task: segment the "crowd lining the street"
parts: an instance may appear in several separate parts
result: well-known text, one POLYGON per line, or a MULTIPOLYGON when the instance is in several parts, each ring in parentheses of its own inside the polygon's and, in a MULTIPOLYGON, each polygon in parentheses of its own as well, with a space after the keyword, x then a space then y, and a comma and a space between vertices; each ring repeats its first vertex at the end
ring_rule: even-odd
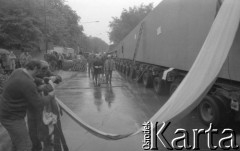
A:
MULTIPOLYGON (((66 57, 56 52, 45 54, 43 58, 47 61, 33 59, 31 55, 27 52, 23 52, 18 58, 12 51, 10 53, 0 57, 0 71, 1 76, 6 75, 5 79, 2 79, 2 82, 0 86, 1 90, 0 103, 0 123, 7 131, 12 141, 12 151, 52 151, 50 150, 58 151, 67 151, 69 150, 64 137, 61 126, 60 117, 62 113, 56 100, 55 99, 55 85, 61 82, 63 80, 60 76, 53 73, 54 70, 64 69, 64 64, 66 61, 66 57)), ((92 76, 95 86, 100 86, 100 83, 104 83, 111 85, 112 73, 115 64, 112 56, 104 54, 91 54, 86 58, 79 54, 76 59, 78 63, 65 70, 75 70, 76 65, 80 65, 82 71, 86 71, 87 67, 86 66, 88 63, 88 71, 89 77, 92 76)), ((70 59, 74 60, 74 58, 67 58, 71 61, 70 59)))
POLYGON ((2 94, 0 100, 0 122, 7 131, 12 141, 13 150, 20 151, 41 151, 42 149, 45 151, 54 149, 56 151, 58 150, 61 151, 63 146, 63 151, 69 151, 65 141, 62 131, 61 127, 60 118, 61 111, 55 99, 55 92, 54 94, 55 85, 62 81, 60 76, 53 73, 49 70, 49 66, 46 61, 38 60, 29 60, 25 65, 20 68, 13 70, 3 86, 2 94))

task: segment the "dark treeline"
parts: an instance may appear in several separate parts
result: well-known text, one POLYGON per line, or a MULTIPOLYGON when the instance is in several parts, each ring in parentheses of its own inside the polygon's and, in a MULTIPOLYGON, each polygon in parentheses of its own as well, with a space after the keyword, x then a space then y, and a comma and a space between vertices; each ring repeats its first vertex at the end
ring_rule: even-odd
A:
POLYGON ((113 17, 112 20, 109 25, 110 29, 109 35, 110 39, 110 40, 113 44, 114 45, 118 44, 121 40, 131 32, 147 14, 153 10, 153 4, 151 3, 147 5, 142 4, 139 6, 129 7, 129 9, 123 9, 123 10, 119 18, 117 17, 113 17))
POLYGON ((87 37, 83 32, 83 27, 79 25, 80 17, 69 6, 64 3, 64 0, 45 0, 45 6, 44 4, 44 0, 0 0, 0 48, 12 49, 45 50, 45 38, 48 44, 51 44, 66 47, 70 47, 75 49, 82 48, 86 47, 86 43, 88 43, 88 49, 84 50, 91 50, 92 46, 90 42, 92 38, 87 37))

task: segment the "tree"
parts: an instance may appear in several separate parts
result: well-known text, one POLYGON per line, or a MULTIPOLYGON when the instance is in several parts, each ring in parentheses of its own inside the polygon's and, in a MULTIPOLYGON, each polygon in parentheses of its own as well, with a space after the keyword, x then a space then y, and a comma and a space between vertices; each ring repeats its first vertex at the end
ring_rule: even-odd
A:
POLYGON ((89 52, 100 53, 98 52, 103 52, 107 51, 109 46, 108 45, 108 44, 101 39, 96 37, 88 37, 88 39, 87 39, 89 46, 88 44, 88 48, 89 52))
POLYGON ((31 50, 35 49, 39 49, 40 43, 46 39, 47 42, 51 42, 55 45, 58 45, 67 47, 71 47, 76 49, 80 43, 80 38, 83 34, 83 27, 78 24, 80 17, 69 6, 64 4, 64 0, 45 0, 45 8, 44 5, 44 0, 0 0, 0 47, 4 48, 17 49, 27 49, 31 50), (45 16, 46 18, 46 27, 45 24, 45 16))
POLYGON ((134 29, 139 22, 153 9, 153 5, 151 2, 149 5, 145 5, 141 4, 139 7, 133 6, 135 7, 130 7, 128 10, 126 9, 123 10, 121 14, 120 18, 115 17, 111 18, 114 20, 109 23, 110 30, 109 34, 110 40, 111 42, 115 43, 115 44, 120 42, 130 31, 134 29))
POLYGON ((39 44, 38 43, 42 35, 42 31, 39 28, 40 24, 38 20, 33 15, 30 10, 26 8, 27 4, 26 1, 14 1, 15 0, 5 1, 1 0, 0 3, 0 34, 0 46, 7 48, 17 48, 21 47, 28 48, 34 47, 39 44))

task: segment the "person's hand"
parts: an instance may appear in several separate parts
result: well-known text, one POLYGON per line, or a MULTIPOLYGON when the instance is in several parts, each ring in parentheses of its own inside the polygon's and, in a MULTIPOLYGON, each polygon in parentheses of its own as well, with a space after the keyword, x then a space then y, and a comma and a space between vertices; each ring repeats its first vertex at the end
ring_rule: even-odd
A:
POLYGON ((43 80, 45 84, 48 84, 50 79, 51 78, 45 77, 44 76, 43 80))
POLYGON ((55 79, 54 83, 59 84, 61 81, 62 83, 62 77, 58 75, 56 77, 56 81, 55 79))
POLYGON ((54 81, 58 78, 56 76, 52 76, 50 77, 51 81, 55 82, 54 81))
POLYGON ((54 91, 55 89, 56 84, 54 84, 54 83, 51 79, 49 82, 49 83, 52 87, 54 91))
POLYGON ((53 97, 55 96, 55 91, 52 91, 47 94, 53 97))

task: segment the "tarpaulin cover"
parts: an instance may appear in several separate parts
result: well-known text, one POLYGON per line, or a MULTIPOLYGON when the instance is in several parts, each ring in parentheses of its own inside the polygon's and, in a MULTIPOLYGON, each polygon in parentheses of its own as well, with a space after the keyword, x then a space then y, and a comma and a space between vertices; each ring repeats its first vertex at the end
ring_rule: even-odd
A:
MULTIPOLYGON (((239 24, 240 14, 240 0, 225 0, 222 5, 217 16, 203 45, 198 56, 195 61, 187 75, 173 94, 169 99, 149 121, 154 122, 160 122, 175 121, 179 120, 194 109, 200 102, 201 100, 214 83, 228 55, 237 30, 239 24)), ((132 135, 129 134, 123 135, 118 135, 105 133, 95 129, 87 124, 78 117, 67 107, 60 101, 58 100, 61 106, 66 112, 69 115, 80 125, 88 131, 95 135, 104 139, 113 140, 121 139, 132 135)), ((134 135, 142 131, 142 128, 135 133, 131 134, 134 135)))
POLYGON ((215 81, 227 57, 235 37, 236 32, 238 28, 240 16, 240 0, 225 0, 223 3, 206 39, 195 61, 190 70, 184 79, 176 90, 167 102, 161 108, 149 121, 154 122, 158 121, 159 122, 168 121, 176 119, 180 119, 184 116, 190 112, 200 103, 201 99, 205 96, 209 89, 215 81))

